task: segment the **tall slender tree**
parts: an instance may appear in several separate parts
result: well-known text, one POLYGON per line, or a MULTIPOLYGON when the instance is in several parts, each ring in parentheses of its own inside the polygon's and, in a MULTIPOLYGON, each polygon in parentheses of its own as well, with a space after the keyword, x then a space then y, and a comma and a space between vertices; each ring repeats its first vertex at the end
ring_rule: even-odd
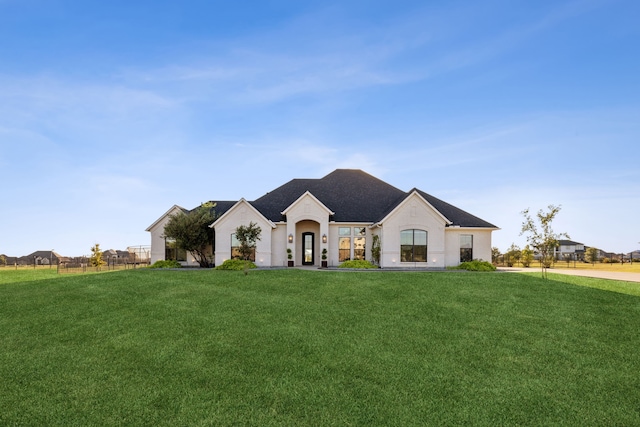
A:
POLYGON ((527 240, 531 247, 537 252, 540 257, 542 274, 543 278, 547 279, 547 270, 552 264, 555 251, 559 244, 559 239, 563 237, 569 239, 568 233, 555 233, 551 226, 553 221, 560 210, 562 206, 548 205, 549 212, 545 212, 541 209, 536 213, 537 223, 531 215, 528 208, 521 212, 525 219, 523 223, 520 235, 527 234, 527 240))
POLYGON ((89 260, 91 265, 98 268, 106 264, 103 258, 103 254, 100 248, 100 245, 96 243, 91 249, 91 256, 89 260))

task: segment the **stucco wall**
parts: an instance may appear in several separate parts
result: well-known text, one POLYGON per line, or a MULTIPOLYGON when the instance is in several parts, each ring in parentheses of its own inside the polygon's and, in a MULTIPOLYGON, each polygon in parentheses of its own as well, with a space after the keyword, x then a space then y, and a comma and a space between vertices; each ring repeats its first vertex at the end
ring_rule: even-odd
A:
POLYGON ((445 233, 446 241, 446 254, 445 259, 446 266, 457 266, 460 262, 460 235, 473 235, 473 259, 477 259, 491 262, 491 234, 492 230, 473 228, 447 228, 445 233))
POLYGON ((293 260, 295 265, 302 265, 302 243, 301 238, 303 232, 311 232, 315 233, 314 247, 314 265, 320 265, 321 259, 321 250, 326 247, 329 250, 328 244, 323 244, 320 237, 324 234, 329 235, 329 227, 328 222, 330 211, 316 199, 309 194, 305 194, 284 211, 287 218, 285 237, 285 242, 289 234, 294 235, 294 240, 292 244, 287 243, 286 247, 291 248, 293 252, 293 260))
POLYGON ((415 194, 404 202, 384 220, 381 230, 381 267, 445 267, 445 221, 434 209, 415 194), (408 229, 418 229, 427 231, 427 263, 401 263, 400 258, 400 231, 408 229))
MULTIPOLYGON (((181 208, 175 206, 167 212, 148 229, 151 235, 151 245, 150 260, 151 264, 157 261, 165 259, 165 247, 164 228, 170 219, 170 216, 182 212, 181 208)), ((194 265, 198 265, 195 261, 193 256, 191 253, 187 253, 187 262, 181 262, 181 264, 189 266, 194 265)))
POLYGON ((247 226, 252 222, 256 223, 261 229, 261 240, 256 242, 256 257, 255 264, 260 267, 268 266, 272 266, 272 225, 267 221, 249 205, 245 202, 240 202, 230 210, 222 217, 215 222, 215 233, 216 243, 215 260, 216 266, 220 265, 226 260, 231 259, 231 235, 235 233, 236 228, 241 225, 247 226))

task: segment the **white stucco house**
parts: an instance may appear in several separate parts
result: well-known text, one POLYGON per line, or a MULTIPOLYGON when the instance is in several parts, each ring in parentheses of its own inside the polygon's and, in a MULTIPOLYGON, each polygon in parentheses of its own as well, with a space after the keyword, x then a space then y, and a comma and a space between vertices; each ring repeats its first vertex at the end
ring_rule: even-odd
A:
MULTIPOLYGON (((381 250, 380 263, 381 268, 440 268, 457 265, 462 261, 474 259, 491 260, 491 233, 499 228, 492 224, 415 188, 406 192, 360 170, 338 169, 320 179, 294 179, 253 201, 214 201, 217 219, 210 225, 214 230, 212 250, 216 266, 233 256, 237 242, 234 234, 236 227, 254 222, 260 226, 262 233, 255 249, 254 260, 259 267, 282 267, 288 264, 287 249, 291 250, 293 265, 321 266, 321 253, 326 249, 328 267, 335 266, 348 259, 361 259, 372 260, 371 249, 374 236, 378 236, 381 250)), ((188 210, 175 205, 146 229, 151 235, 151 262, 167 259, 177 259, 185 265, 197 265, 191 254, 179 253, 163 235, 164 227, 171 215, 188 210)))

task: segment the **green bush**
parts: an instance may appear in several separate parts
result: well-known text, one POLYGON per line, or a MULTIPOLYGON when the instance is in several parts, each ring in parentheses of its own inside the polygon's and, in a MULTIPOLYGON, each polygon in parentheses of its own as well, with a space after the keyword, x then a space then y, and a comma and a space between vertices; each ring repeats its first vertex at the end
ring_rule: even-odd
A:
POLYGON ((258 267, 252 262, 238 259, 230 259, 225 261, 214 269, 219 270, 228 270, 241 271, 247 269, 253 269, 258 267))
POLYGON ((149 266, 149 268, 182 268, 182 266, 178 261, 172 260, 158 260, 160 261, 156 261, 153 265, 149 266))
POLYGON ((368 261, 364 260, 350 260, 342 263, 337 267, 340 268, 348 268, 365 269, 378 268, 372 264, 368 261))
POLYGON ((492 264, 486 261, 476 260, 468 262, 464 262, 456 267, 451 267, 451 269, 465 270, 470 271, 495 271, 496 267, 492 264))

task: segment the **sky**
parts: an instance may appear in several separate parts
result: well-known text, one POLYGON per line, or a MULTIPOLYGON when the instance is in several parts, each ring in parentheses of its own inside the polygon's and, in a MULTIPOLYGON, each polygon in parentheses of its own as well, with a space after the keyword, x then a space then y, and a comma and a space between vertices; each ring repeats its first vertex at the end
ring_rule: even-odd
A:
POLYGON ((640 3, 634 0, 446 1, 361 0, 163 1, 0 0, 0 255, 21 256, 50 248, 65 256, 87 255, 96 242, 105 250, 151 244, 146 228, 174 205, 192 208, 208 200, 253 200, 295 178, 320 178, 338 168, 361 169, 407 192, 415 187, 499 226, 491 244, 505 252, 512 243, 524 247, 527 236, 520 236, 524 208, 534 213, 552 204, 562 206, 552 228, 585 245, 619 253, 640 249, 640 3))

